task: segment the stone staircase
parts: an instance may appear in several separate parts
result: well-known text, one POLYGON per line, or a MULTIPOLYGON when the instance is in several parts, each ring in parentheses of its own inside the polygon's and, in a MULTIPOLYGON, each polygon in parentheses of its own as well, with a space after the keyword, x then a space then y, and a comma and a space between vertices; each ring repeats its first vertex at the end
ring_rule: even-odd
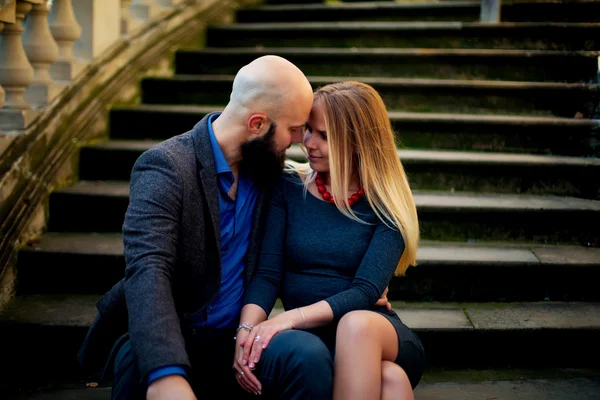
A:
MULTIPOLYGON (((478 1, 331 3, 273 4, 237 12, 238 23, 208 27, 201 49, 180 49, 175 55, 173 76, 141 79, 141 104, 111 108, 109 140, 82 148, 79 157, 79 184, 51 193, 47 233, 20 252, 18 260, 18 294, 0 316, 0 338, 3 344, 0 385, 8 390, 81 381, 74 356, 95 313, 94 302, 123 275, 124 263, 121 227, 128 200, 128 181, 132 165, 141 153, 160 141, 187 131, 207 113, 221 108, 227 101, 234 75, 241 66, 263 54, 280 54, 299 66, 316 86, 352 78, 372 84, 382 94, 398 137, 398 151, 411 181, 420 217, 423 241, 418 254, 419 266, 391 283, 389 296, 402 319, 418 333, 426 346, 428 369, 597 368, 600 355, 600 188, 600 120, 594 119, 600 98, 597 77, 600 44, 599 1, 560 2, 522 0, 503 4, 504 23, 496 25, 478 24, 478 1)), ((303 154, 293 147, 288 157, 301 160, 303 154)))

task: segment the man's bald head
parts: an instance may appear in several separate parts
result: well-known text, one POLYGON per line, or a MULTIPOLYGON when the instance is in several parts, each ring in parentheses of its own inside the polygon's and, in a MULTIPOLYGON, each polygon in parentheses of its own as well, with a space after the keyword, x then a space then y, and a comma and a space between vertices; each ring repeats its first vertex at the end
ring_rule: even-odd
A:
POLYGON ((265 113, 269 118, 276 119, 290 107, 294 107, 294 104, 312 102, 313 90, 306 77, 299 68, 287 60, 278 56, 269 55, 258 58, 240 69, 234 80, 230 101, 230 105, 236 110, 244 114, 249 113, 265 113))

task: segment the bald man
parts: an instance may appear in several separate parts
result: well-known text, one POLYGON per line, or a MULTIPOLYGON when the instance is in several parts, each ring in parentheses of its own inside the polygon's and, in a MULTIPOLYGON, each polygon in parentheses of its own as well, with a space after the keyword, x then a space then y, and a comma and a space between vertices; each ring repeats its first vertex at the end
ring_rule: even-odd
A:
MULTIPOLYGON (((190 131, 160 143, 140 156, 131 171, 130 200, 123 224, 124 253, 126 262, 125 277, 97 302, 98 313, 80 351, 79 359, 85 370, 96 378, 109 377, 105 372, 113 372, 112 399, 186 399, 223 397, 229 394, 242 397, 246 394, 237 383, 232 367, 244 287, 255 270, 270 187, 280 178, 286 149, 294 142, 299 142, 314 99, 311 84, 299 69, 283 58, 266 55, 241 68, 235 78, 229 102, 222 112, 207 115, 190 131)), ((318 361, 299 343, 282 350, 275 357, 261 361, 280 374, 264 383, 251 376, 258 393, 277 388, 280 398, 326 398, 331 396, 332 365, 318 361), (320 383, 312 390, 315 376, 320 383)))

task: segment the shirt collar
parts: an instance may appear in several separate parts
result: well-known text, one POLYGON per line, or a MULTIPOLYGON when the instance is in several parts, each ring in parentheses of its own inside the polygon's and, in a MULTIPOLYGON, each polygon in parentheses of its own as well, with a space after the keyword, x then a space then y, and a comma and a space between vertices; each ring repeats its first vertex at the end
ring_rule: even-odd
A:
POLYGON ((215 137, 214 132, 212 126, 213 121, 219 117, 221 113, 215 113, 210 115, 208 121, 208 130, 212 149, 215 163, 215 166, 217 174, 225 173, 227 172, 232 173, 231 169, 215 137))

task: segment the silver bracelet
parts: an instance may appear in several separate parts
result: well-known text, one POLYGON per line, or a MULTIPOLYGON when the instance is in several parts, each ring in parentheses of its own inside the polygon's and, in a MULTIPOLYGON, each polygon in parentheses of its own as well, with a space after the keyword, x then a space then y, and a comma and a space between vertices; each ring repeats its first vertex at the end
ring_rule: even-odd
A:
POLYGON ((306 321, 305 315, 301 309, 302 308, 297 308, 297 310, 301 313, 303 320, 303 325, 305 325, 306 321))
POLYGON ((241 323, 236 330, 236 335, 234 336, 234 340, 237 340, 237 335, 239 331, 243 329, 249 332, 252 330, 253 326, 252 324, 246 323, 241 323))

